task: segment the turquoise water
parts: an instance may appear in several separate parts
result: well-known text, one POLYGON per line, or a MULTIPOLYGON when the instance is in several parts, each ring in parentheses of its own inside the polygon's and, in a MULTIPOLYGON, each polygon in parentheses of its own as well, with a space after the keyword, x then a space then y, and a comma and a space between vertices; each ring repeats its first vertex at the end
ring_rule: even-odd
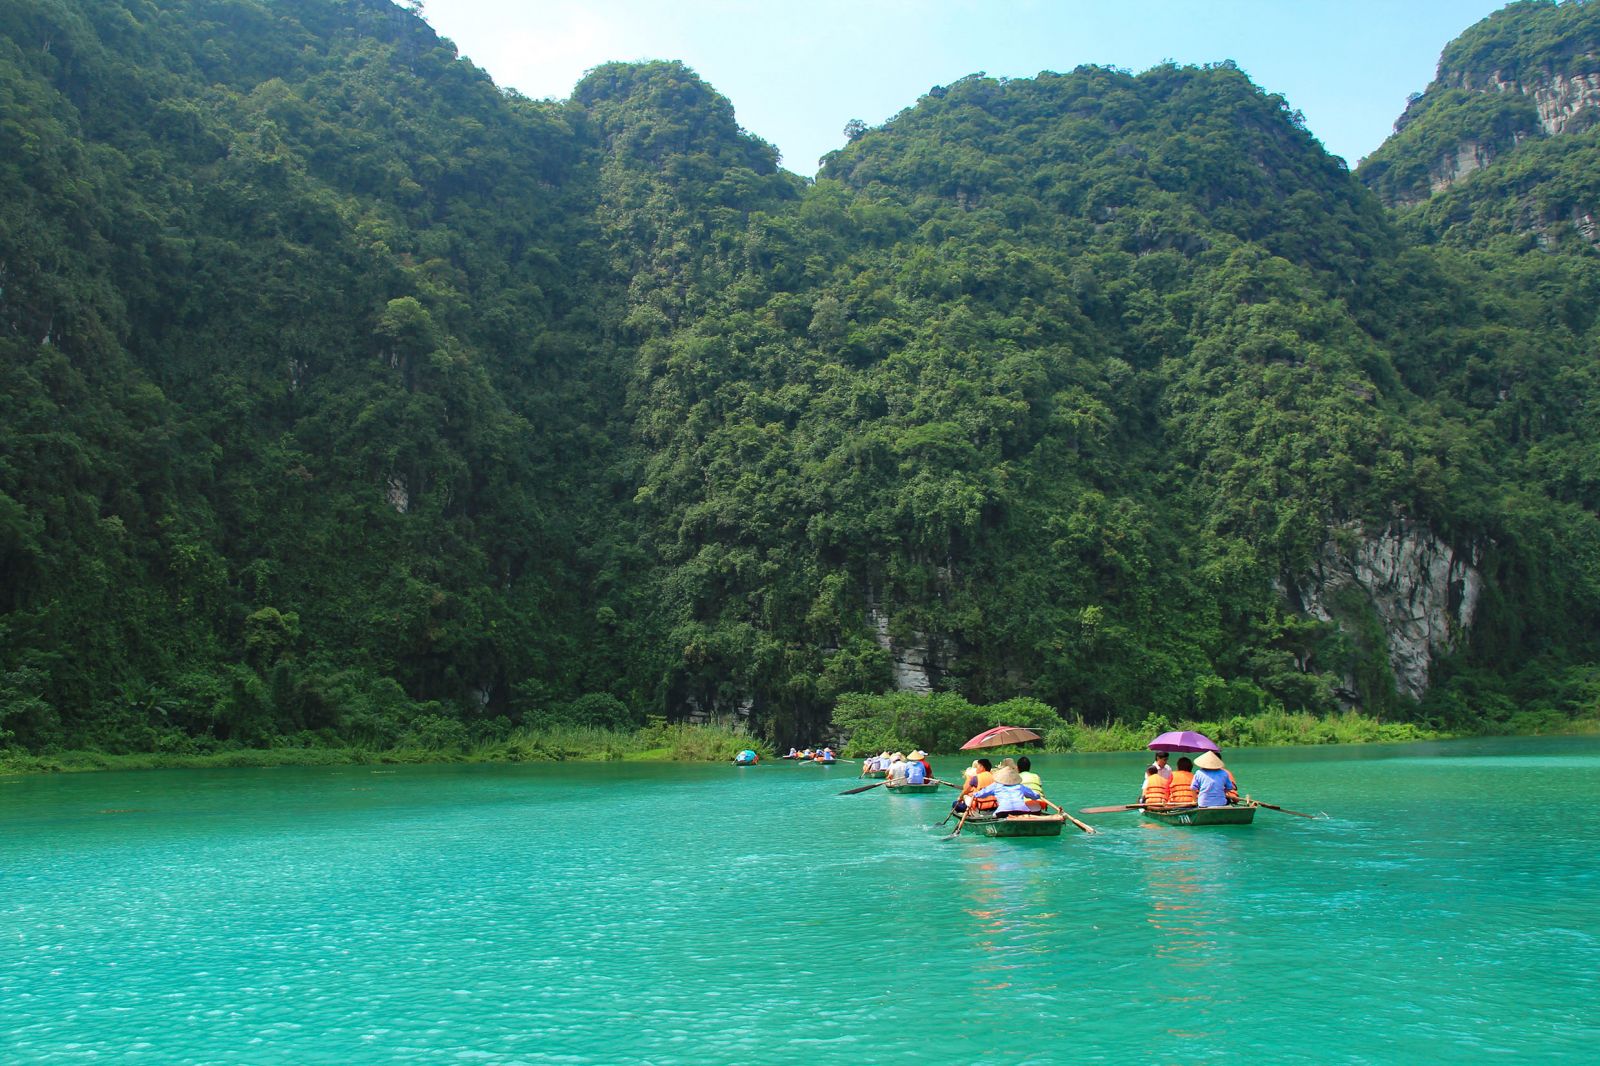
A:
MULTIPOLYGON (((1600 738, 1563 738, 1234 752, 1229 765, 1256 798, 1329 817, 1312 821, 1261 810, 1253 827, 1182 828, 1149 824, 1131 813, 1085 817, 1102 832, 1032 840, 942 839, 946 796, 836 795, 859 783, 852 767, 571 765, 181 771, 0 779, 0 1059, 8 1063, 906 1063, 934 1056, 948 1063, 1459 1062, 1578 1061, 1600 1038, 1598 813, 1585 788, 1600 772, 1600 738)), ((1145 760, 1122 755, 1036 758, 1051 798, 1075 808, 1123 801, 1134 794, 1145 760)))

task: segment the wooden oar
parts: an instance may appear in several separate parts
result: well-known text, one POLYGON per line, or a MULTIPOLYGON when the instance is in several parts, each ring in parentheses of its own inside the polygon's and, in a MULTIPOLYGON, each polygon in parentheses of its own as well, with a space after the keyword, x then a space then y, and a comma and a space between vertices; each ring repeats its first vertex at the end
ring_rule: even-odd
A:
POLYGON ((1247 797, 1246 802, 1253 805, 1309 819, 1316 820, 1319 816, 1286 809, 1282 807, 1253 800, 1247 797))
POLYGON ((962 786, 936 778, 932 778, 931 780, 936 783, 960 790, 962 786))
POLYGON ((1133 804, 1115 805, 1086 808, 1081 809, 1081 813, 1089 813, 1093 814, 1106 813, 1121 812, 1144 809, 1145 805, 1141 803, 1139 804, 1133 804))
POLYGON ((868 785, 855 788, 841 792, 840 795, 850 795, 860 793, 884 785, 888 782, 881 780, 868 785))
POLYGON ((961 819, 958 822, 957 828, 949 835, 943 839, 952 839, 960 834, 969 814, 971 813, 973 807, 970 803, 965 811, 963 811, 961 819))
POLYGON ((1059 806, 1046 800, 1047 805, 1054 808, 1082 831, 1089 834, 1093 834, 1097 832, 1094 828, 1074 817, 1059 806))

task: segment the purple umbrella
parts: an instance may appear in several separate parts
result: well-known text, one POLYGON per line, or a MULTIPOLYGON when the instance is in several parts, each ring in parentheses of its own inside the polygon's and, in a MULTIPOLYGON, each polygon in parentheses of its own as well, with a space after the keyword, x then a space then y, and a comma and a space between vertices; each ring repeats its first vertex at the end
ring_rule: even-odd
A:
POLYGON ((1146 746, 1151 751, 1185 752, 1195 753, 1209 751, 1219 751, 1218 745, 1202 734, 1197 732, 1184 730, 1164 732, 1146 746))

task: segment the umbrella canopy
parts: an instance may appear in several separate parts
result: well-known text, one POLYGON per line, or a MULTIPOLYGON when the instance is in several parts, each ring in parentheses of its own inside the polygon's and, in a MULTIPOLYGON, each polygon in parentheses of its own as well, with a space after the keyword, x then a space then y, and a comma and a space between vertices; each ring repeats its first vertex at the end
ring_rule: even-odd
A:
POLYGON ((1023 727, 997 726, 978 734, 962 745, 960 750, 976 749, 1022 743, 1043 739, 1036 733, 1023 727))
POLYGON ((1180 752, 1190 752, 1219 751, 1219 746, 1200 732, 1187 731, 1170 731, 1161 734, 1146 746, 1153 751, 1180 752))

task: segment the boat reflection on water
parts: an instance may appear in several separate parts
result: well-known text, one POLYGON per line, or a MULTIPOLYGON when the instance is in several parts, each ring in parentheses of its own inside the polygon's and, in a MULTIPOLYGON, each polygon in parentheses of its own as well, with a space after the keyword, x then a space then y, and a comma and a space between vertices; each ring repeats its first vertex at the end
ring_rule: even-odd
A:
POLYGON ((1232 921, 1223 884, 1230 875, 1237 850, 1218 838, 1171 832, 1154 823, 1141 823, 1148 832, 1138 833, 1148 909, 1146 919, 1152 933, 1151 948, 1156 972, 1151 983, 1151 996, 1172 1008, 1170 1017, 1181 1020, 1181 1026, 1166 1029, 1173 1040, 1192 1040, 1219 1037, 1227 1026, 1230 1011, 1240 1000, 1236 978, 1240 961, 1232 957, 1230 932, 1232 921))
POLYGON ((1049 856, 1040 849, 1021 850, 1013 847, 966 867, 963 882, 968 899, 964 909, 972 921, 969 926, 971 942, 987 960, 974 971, 973 990, 995 992, 1009 988, 1009 972, 1027 964, 1024 957, 1035 943, 1041 945, 1060 915, 1051 909, 1050 870, 1049 856))

